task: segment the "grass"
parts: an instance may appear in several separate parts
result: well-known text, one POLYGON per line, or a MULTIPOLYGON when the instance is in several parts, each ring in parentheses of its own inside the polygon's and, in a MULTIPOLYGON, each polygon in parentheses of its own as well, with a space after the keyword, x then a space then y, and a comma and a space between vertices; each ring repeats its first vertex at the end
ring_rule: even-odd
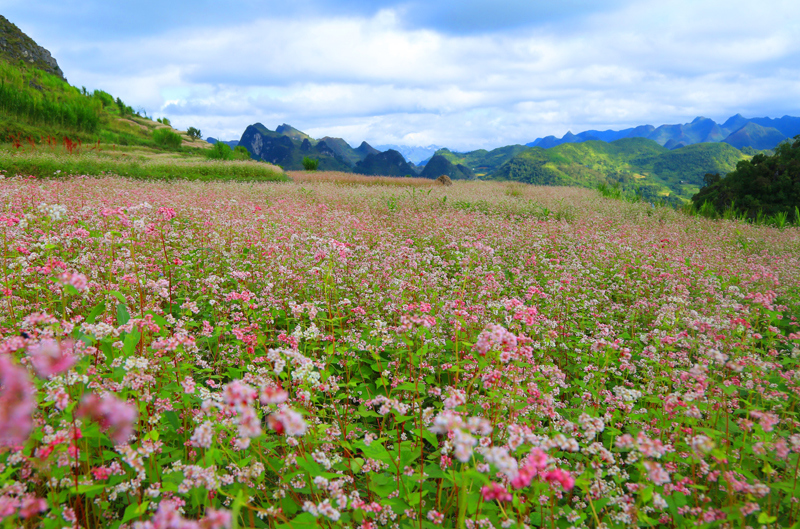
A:
POLYGON ((172 179, 199 180, 289 181, 281 169, 268 164, 252 161, 213 161, 202 154, 206 151, 181 153, 169 152, 160 153, 145 149, 111 147, 106 149, 96 144, 91 146, 82 146, 69 155, 61 145, 50 148, 31 148, 16 150, 10 145, 0 146, 0 166, 8 176, 21 175, 42 178, 62 177, 72 175, 98 176, 112 174, 137 179, 168 180, 172 179))

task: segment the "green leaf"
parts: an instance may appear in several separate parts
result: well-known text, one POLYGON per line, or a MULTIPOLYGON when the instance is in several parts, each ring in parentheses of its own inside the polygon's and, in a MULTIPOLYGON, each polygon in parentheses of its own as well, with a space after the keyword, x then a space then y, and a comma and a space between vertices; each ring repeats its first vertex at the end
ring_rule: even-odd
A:
POLYGON ((146 512, 150 501, 144 501, 141 505, 133 504, 129 505, 126 509, 122 521, 123 524, 134 519, 143 516, 146 512))
POLYGON ((130 315, 126 306, 122 303, 117 305, 117 320, 119 325, 123 325, 127 323, 130 319, 130 315))
POLYGON ((111 291, 109 294, 117 299, 120 303, 124 304, 128 303, 126 297, 121 292, 117 291, 111 291))
POLYGON ((769 514, 765 512, 761 512, 758 518, 758 522, 761 524, 769 524, 775 522, 778 518, 774 516, 769 516, 769 514))
POLYGON ((105 302, 101 302, 94 307, 89 314, 86 319, 87 323, 91 324, 95 323, 97 317, 106 311, 106 306, 105 302))
MULTIPOLYGON (((132 355, 141 338, 141 334, 137 331, 133 331, 127 334, 124 341, 123 346, 123 352, 127 355, 132 355)), ((122 307, 122 305, 119 306, 122 307)))

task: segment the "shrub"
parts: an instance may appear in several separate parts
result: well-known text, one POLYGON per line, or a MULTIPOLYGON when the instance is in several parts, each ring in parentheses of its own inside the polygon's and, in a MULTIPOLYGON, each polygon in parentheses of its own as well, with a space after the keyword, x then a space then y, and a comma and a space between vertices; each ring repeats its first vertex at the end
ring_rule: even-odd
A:
POLYGON ((153 133, 153 139, 157 144, 165 147, 177 149, 182 145, 182 140, 179 134, 169 129, 156 129, 153 133))
POLYGON ((234 158, 238 160, 250 160, 251 156, 249 152, 245 147, 240 145, 233 150, 234 158))
POLYGON ((307 156, 305 156, 302 161, 303 168, 307 171, 316 171, 319 165, 319 159, 313 159, 307 156))
POLYGON ((209 158, 213 159, 222 160, 230 160, 234 158, 234 154, 230 146, 222 142, 216 142, 208 153, 209 158))

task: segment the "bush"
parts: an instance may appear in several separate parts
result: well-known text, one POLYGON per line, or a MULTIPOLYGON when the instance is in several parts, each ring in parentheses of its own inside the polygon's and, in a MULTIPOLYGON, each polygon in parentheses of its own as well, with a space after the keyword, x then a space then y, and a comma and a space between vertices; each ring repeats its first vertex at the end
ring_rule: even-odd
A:
POLYGON ((316 171, 319 165, 319 160, 310 158, 307 156, 305 156, 302 161, 303 168, 307 171, 316 171))
POLYGON ((209 158, 219 160, 232 160, 234 157, 234 153, 230 147, 230 146, 222 142, 218 142, 214 144, 212 149, 208 151, 209 158))
POLYGON ((153 140, 159 145, 169 148, 173 148, 175 149, 180 148, 182 141, 181 136, 173 131, 168 129, 156 129, 153 133, 153 140))
POLYGON ((233 150, 234 158, 238 160, 250 160, 251 156, 249 152, 245 147, 240 145, 233 150))

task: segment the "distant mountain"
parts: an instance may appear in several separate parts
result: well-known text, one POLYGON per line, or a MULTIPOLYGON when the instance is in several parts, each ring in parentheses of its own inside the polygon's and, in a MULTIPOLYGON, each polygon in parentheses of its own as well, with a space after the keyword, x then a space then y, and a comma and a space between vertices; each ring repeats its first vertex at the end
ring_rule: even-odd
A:
POLYGON ((0 14, 0 58, 12 64, 22 61, 36 68, 57 76, 64 81, 66 80, 62 71, 49 51, 40 46, 15 25, 0 14))
POLYGON ((368 175, 397 176, 416 176, 417 172, 405 159, 402 154, 395 150, 390 149, 384 152, 369 154, 364 160, 357 163, 353 171, 357 173, 368 175))
POLYGON ((237 144, 245 147, 253 159, 262 160, 277 165, 288 170, 303 170, 302 159, 307 156, 319 160, 319 170, 351 172, 351 166, 344 160, 324 141, 313 141, 306 135, 286 125, 279 127, 283 132, 271 131, 261 124, 257 123, 248 127, 237 144))
POLYGON ((395 150, 403 155, 405 159, 418 165, 430 158, 438 150, 442 148, 433 144, 426 147, 413 147, 388 144, 375 146, 379 151, 395 150))
POLYGON ((215 144, 221 141, 231 147, 231 149, 235 149, 238 146, 239 142, 238 140, 223 141, 212 137, 208 137, 207 139, 206 137, 206 142, 211 144, 215 144))
POLYGON ((599 140, 611 142, 624 138, 642 137, 653 140, 669 149, 673 149, 698 143, 725 142, 740 148, 749 147, 761 150, 774 148, 777 144, 800 133, 800 118, 785 116, 779 119, 767 118, 746 118, 737 113, 720 125, 708 118, 698 116, 691 123, 670 125, 662 125, 656 128, 650 125, 645 125, 618 131, 602 131, 590 130, 575 134, 568 132, 561 138, 550 136, 539 138, 525 145, 531 147, 552 148, 562 144, 599 140), (766 132, 751 128, 743 132, 739 132, 750 123, 770 130, 766 132))
POLYGON ((705 173, 726 173, 734 169, 738 161, 748 157, 727 143, 699 143, 672 150, 660 145, 656 141, 644 138, 624 138, 609 143, 597 140, 563 144, 550 148, 534 147, 521 152, 500 166, 489 178, 503 180, 511 180, 540 185, 558 185, 594 187, 600 184, 618 184, 627 190, 640 192, 644 197, 653 200, 669 197, 689 198, 701 187, 705 173))
POLYGON ((376 149, 372 148, 368 143, 364 142, 357 148, 353 149, 346 141, 341 138, 326 137, 319 140, 325 142, 339 157, 353 167, 360 161, 364 160, 370 154, 376 154, 380 152, 376 149))
POLYGON ((475 178, 475 174, 469 168, 462 164, 454 164, 447 158, 441 154, 435 154, 426 164, 420 174, 421 177, 435 179, 442 175, 446 175, 454 180, 470 180, 475 178))
POLYGON ((746 147, 751 147, 760 150, 773 148, 782 141, 786 139, 786 136, 776 129, 771 127, 765 127, 751 121, 723 140, 725 142, 739 149, 746 147))

